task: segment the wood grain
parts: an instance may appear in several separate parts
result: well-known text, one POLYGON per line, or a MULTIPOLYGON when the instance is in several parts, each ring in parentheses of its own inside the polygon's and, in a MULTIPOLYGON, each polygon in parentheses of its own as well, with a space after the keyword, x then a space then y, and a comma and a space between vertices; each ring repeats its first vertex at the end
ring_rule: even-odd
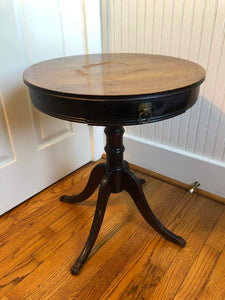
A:
POLYGON ((221 253, 215 265, 214 266, 212 271, 206 283, 199 296, 200 299, 216 299, 215 296, 216 294, 217 299, 225 299, 224 279, 225 269, 225 264, 224 266, 225 258, 225 248, 221 253))
POLYGON ((136 172, 138 176, 145 178, 144 192, 153 210, 157 216, 168 228, 181 235, 187 240, 187 246, 183 249, 167 241, 153 230, 141 217, 127 193, 113 194, 110 198, 102 228, 96 243, 84 269, 77 277, 72 276, 69 270, 75 259, 79 254, 84 244, 88 234, 94 213, 97 193, 93 194, 86 202, 69 205, 58 200, 60 195, 65 193, 78 193, 85 185, 90 171, 95 164, 90 163, 37 195, 6 214, 0 218, 0 251, 1 255, 0 274, 0 300, 8 300, 71 299, 147 299, 224 299, 225 295, 224 279, 225 267, 225 247, 224 230, 225 208, 223 204, 215 202, 195 194, 191 194, 182 189, 154 178, 142 173, 136 172))
POLYGON ((141 95, 159 93, 184 88, 203 81, 205 74, 204 69, 199 65, 189 61, 172 57, 156 55, 140 54, 124 54, 106 53, 104 54, 98 54, 74 56, 55 59, 39 63, 32 66, 25 71, 23 75, 24 81, 30 86, 56 92, 77 95, 100 96, 105 96, 132 95, 141 95))
POLYGON ((204 246, 196 259, 193 264, 183 282, 174 299, 187 299, 187 298, 191 299, 198 298, 199 294, 206 283, 210 274, 219 255, 218 251, 214 249, 207 246, 204 246))

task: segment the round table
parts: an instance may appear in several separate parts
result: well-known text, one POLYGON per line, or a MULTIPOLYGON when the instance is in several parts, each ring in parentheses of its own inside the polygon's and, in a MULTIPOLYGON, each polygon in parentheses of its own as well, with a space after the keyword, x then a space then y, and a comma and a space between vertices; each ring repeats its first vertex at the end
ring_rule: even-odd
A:
POLYGON ((79 257, 71 269, 71 274, 78 274, 89 254, 96 240, 101 227, 108 199, 111 193, 118 193, 125 190, 129 193, 137 208, 144 218, 154 229, 168 240, 184 248, 186 241, 181 237, 176 235, 163 226, 153 213, 146 199, 142 189, 143 179, 138 179, 130 169, 128 162, 123 159, 124 146, 123 141, 124 125, 137 125, 164 120, 182 114, 197 101, 200 85, 205 79, 205 70, 199 65, 189 61, 167 56, 141 54, 107 53, 66 57, 49 60, 33 65, 23 73, 24 82, 29 88, 33 105, 42 112, 61 119, 93 125, 105 126, 106 142, 106 163, 101 163, 94 167, 85 188, 80 194, 71 196, 63 195, 60 200, 69 203, 73 203, 83 201, 89 197, 95 190, 100 185, 94 220, 86 243, 79 257))

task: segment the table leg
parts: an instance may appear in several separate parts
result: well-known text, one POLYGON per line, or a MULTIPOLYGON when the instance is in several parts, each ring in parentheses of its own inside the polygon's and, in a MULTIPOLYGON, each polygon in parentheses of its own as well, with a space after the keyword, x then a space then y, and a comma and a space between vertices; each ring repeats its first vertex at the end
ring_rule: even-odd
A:
POLYGON ((182 247, 185 247, 186 243, 184 239, 181 237, 176 235, 170 231, 165 227, 161 223, 156 217, 153 213, 147 202, 141 186, 140 182, 136 177, 130 170, 124 169, 123 172, 123 183, 124 181, 123 187, 130 195, 134 201, 136 206, 141 214, 149 225, 151 225, 156 231, 162 235, 168 240, 182 247))
POLYGON ((94 167, 91 173, 87 184, 84 190, 80 193, 76 195, 69 196, 67 195, 63 195, 60 197, 60 201, 70 203, 81 202, 85 200, 91 196, 91 195, 96 189, 101 182, 106 172, 105 164, 104 163, 100 163, 94 167))
POLYGON ((90 232, 88 238, 84 247, 80 255, 75 263, 71 269, 71 273, 76 276, 85 262, 96 240, 101 227, 105 212, 109 196, 110 196, 111 190, 111 184, 112 174, 111 172, 107 172, 102 181, 100 186, 96 208, 94 218, 90 232))
MULTIPOLYGON (((124 160, 124 168, 130 170, 129 163, 128 162, 124 160)), ((145 179, 141 178, 139 178, 140 183, 141 185, 145 183, 146 182, 145 179)))

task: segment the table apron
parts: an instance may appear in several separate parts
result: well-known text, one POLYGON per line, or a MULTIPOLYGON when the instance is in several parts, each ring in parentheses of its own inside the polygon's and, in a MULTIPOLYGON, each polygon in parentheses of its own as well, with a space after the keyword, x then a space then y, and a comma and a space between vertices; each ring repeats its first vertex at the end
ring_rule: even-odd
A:
POLYGON ((135 125, 160 121, 166 119, 176 116, 183 113, 197 101, 199 90, 199 86, 196 87, 179 92, 166 95, 152 96, 146 97, 146 94, 141 101, 141 99, 123 100, 124 101, 112 100, 100 101, 97 99, 88 100, 86 99, 66 97, 63 95, 57 95, 50 93, 45 93, 37 89, 29 88, 32 101, 35 107, 44 113, 59 118, 75 122, 86 123, 90 125, 108 126, 113 125, 117 125, 121 126, 128 125, 135 125), (148 118, 140 117, 140 107, 145 105, 149 110, 148 118))

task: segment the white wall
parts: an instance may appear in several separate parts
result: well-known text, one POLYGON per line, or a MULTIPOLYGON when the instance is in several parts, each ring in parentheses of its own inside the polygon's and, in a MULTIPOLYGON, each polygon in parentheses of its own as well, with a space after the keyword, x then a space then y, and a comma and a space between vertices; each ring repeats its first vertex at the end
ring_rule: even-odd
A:
POLYGON ((163 122, 126 128, 126 139, 128 148, 127 157, 134 163, 189 184, 197 180, 201 183, 201 189, 217 194, 225 198, 225 92, 224 88, 225 62, 225 0, 116 0, 112 1, 102 0, 102 39, 104 52, 129 52, 150 53, 168 55, 189 59, 202 65, 206 70, 207 74, 206 81, 201 87, 199 100, 195 106, 183 115, 163 122))

